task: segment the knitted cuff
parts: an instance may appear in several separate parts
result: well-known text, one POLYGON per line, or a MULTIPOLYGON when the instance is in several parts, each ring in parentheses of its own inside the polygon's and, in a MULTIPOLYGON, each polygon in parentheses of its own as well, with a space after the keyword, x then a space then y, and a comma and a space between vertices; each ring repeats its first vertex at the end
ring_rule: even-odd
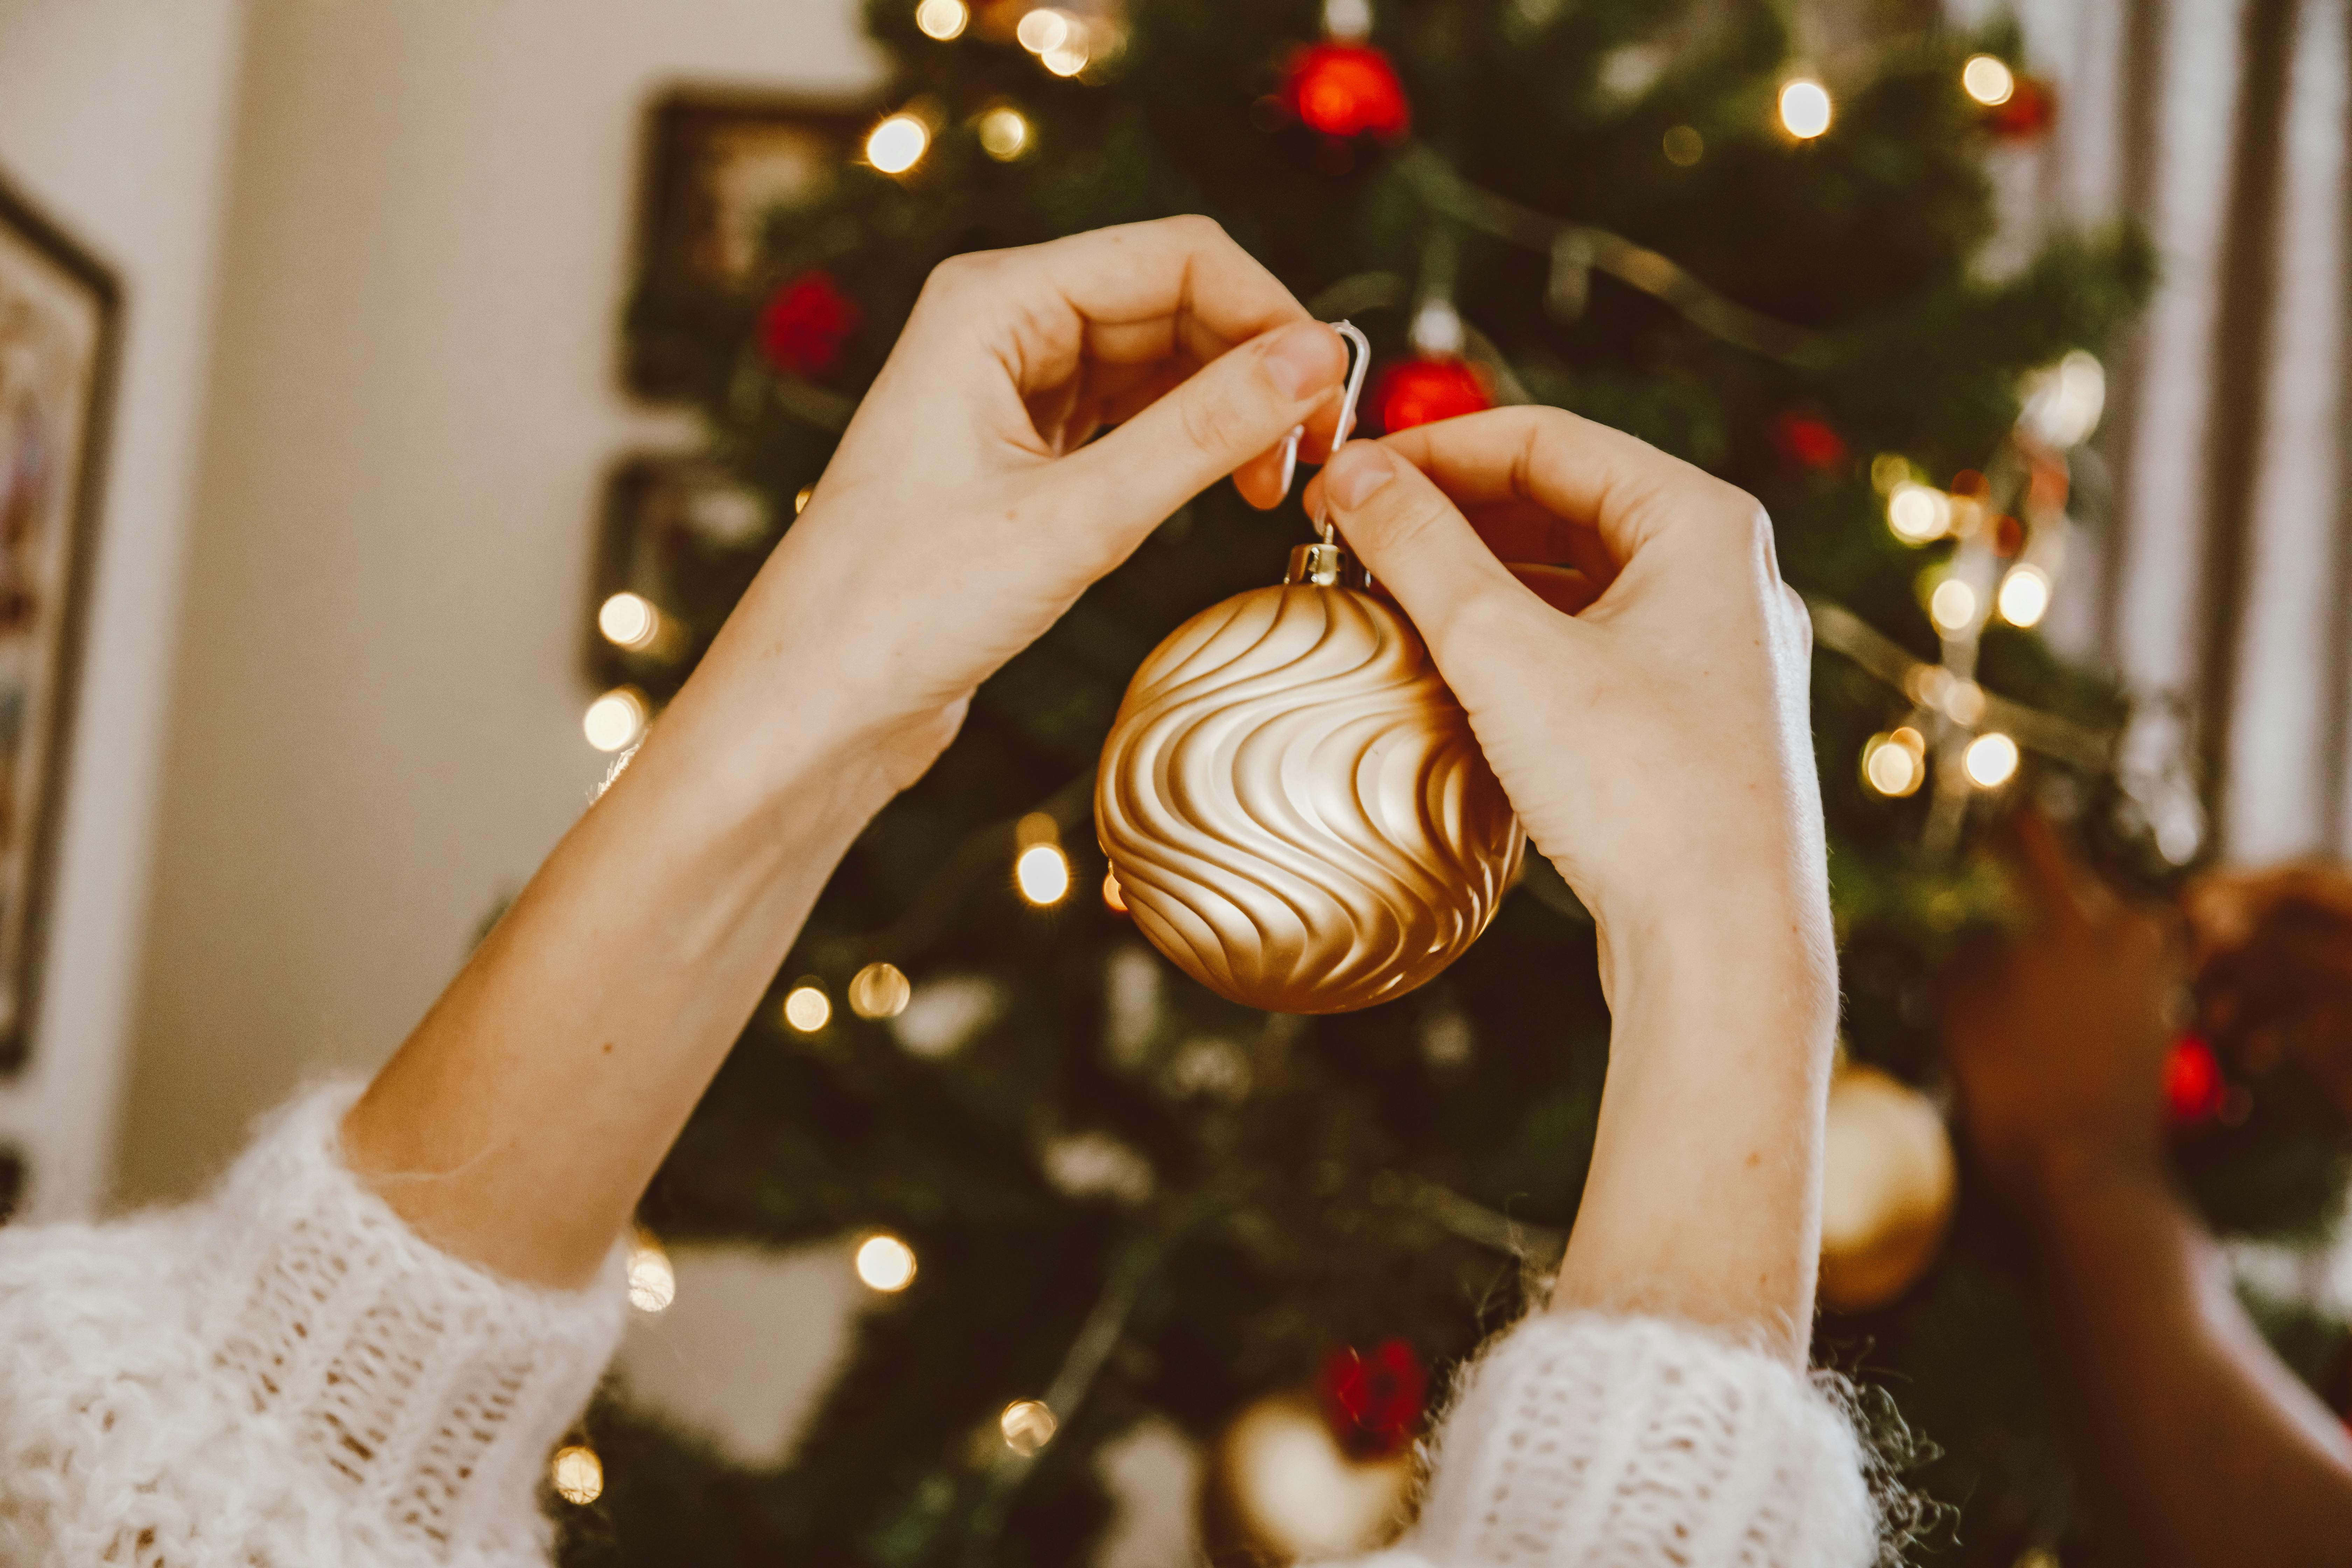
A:
POLYGON ((550 1448, 581 1413, 618 1340, 624 1314, 625 1251, 617 1247, 595 1285, 581 1292, 549 1291, 505 1279, 438 1250, 417 1236, 342 1163, 340 1126, 359 1089, 346 1084, 311 1092, 280 1112, 208 1202, 194 1287, 222 1375, 236 1381, 256 1416, 278 1426, 295 1453, 392 1557, 530 1551, 545 1533, 533 1498, 550 1448))
POLYGON ((1859 1568, 1876 1558, 1876 1521, 1858 1443, 1846 1418, 1820 1389, 1782 1363, 1664 1321, 1542 1314, 1499 1339, 1464 1375, 1440 1434, 1431 1488, 1407 1547, 1447 1568, 1505 1564, 1699 1563, 1736 1568, 1859 1568))

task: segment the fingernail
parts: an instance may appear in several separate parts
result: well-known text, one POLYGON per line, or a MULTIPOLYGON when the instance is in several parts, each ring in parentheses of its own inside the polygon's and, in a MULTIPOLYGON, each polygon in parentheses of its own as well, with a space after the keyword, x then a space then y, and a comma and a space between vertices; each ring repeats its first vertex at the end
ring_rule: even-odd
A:
POLYGON ((1265 351, 1269 368, 1276 382, 1295 400, 1303 400, 1337 384, 1346 372, 1345 352, 1337 335, 1328 327, 1304 321, 1285 330, 1269 343, 1265 351))
POLYGON ((1357 509, 1395 477, 1392 460, 1384 449, 1373 442, 1355 442, 1344 447, 1333 458, 1325 475, 1326 490, 1333 504, 1345 511, 1357 509))

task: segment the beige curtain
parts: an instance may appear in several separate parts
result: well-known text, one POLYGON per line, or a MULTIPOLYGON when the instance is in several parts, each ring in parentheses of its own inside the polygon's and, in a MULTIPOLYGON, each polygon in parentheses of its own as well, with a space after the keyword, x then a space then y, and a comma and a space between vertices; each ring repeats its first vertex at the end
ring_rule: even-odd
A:
MULTIPOLYGON (((2352 851, 2352 92, 2347 0, 2017 0, 2032 60, 2059 91, 2059 122, 2040 147, 1998 154, 2005 232, 1986 264, 2011 265, 2049 224, 2135 214, 2157 239, 2165 280, 2152 311, 2111 371, 2111 404, 2098 443, 2109 517, 2071 572, 2051 626, 2061 642, 2113 668, 2141 695, 2176 699, 2181 721, 2172 735, 2150 726, 2134 743, 2174 750, 2200 773, 2222 848, 2241 860, 2352 851)), ((1958 20, 1979 20, 1991 6, 1957 0, 1958 20)))

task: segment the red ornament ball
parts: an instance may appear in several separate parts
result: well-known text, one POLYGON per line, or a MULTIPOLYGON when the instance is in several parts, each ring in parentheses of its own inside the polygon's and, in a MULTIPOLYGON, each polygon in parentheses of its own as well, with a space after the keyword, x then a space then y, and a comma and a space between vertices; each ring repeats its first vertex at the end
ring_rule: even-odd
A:
POLYGON ((1398 1453, 1409 1441, 1426 1410, 1428 1371, 1408 1341, 1391 1337, 1367 1355, 1350 1347, 1335 1348, 1326 1358, 1318 1379, 1318 1393, 1327 1423, 1344 1448, 1360 1460, 1398 1453))
POLYGON ((760 311, 756 338, 762 356, 779 372, 805 378, 820 377, 835 366, 845 345, 862 321, 863 310, 824 270, 814 270, 795 276, 778 288, 760 311))
POLYGON ((2228 1092, 2217 1057, 2205 1040, 2196 1035, 2183 1035, 2172 1047, 2164 1067, 2164 1090, 2168 1118, 2176 1127, 2196 1126, 2214 1119, 2221 1111, 2228 1092))
POLYGON ((1329 136, 1346 138, 1369 133, 1391 142, 1402 138, 1410 131, 1411 112, 1401 81, 1384 52, 1365 44, 1326 42, 1296 48, 1286 63, 1281 97, 1285 106, 1305 124, 1329 136))
POLYGON ((1496 405, 1484 374, 1474 364, 1456 359, 1415 359, 1395 363, 1383 373, 1372 392, 1372 402, 1382 428, 1389 433, 1486 410, 1496 405))
POLYGON ((2014 141, 2031 140, 2048 131, 2054 121, 2057 107, 2053 89, 2046 81, 2020 73, 2015 78, 2012 92, 2005 101, 1986 110, 1987 122, 1994 134, 2001 139, 2014 141))
POLYGON ((1792 410, 1780 413, 1771 427, 1774 445, 1783 461, 1790 466, 1815 472, 1824 472, 1844 468, 1850 457, 1848 446, 1836 429, 1818 416, 1792 410))

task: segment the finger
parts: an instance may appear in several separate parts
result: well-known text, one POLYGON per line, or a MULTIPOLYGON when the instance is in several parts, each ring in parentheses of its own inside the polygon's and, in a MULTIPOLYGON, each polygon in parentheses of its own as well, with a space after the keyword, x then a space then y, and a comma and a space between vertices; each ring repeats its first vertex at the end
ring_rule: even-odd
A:
POLYGON ((1353 442, 1341 448, 1321 476, 1328 516, 1416 625, 1443 668, 1459 628, 1468 622, 1515 610, 1539 609, 1541 602, 1483 542, 1462 512, 1429 478, 1377 442, 1353 442))
POLYGON ((1217 359, 1124 425, 1055 465, 1046 479, 1048 507, 1072 527, 1097 533, 1120 560, 1144 533, 1205 488, 1279 447, 1290 431, 1335 399, 1346 364, 1345 348, 1335 331, 1316 322, 1300 322, 1270 333, 1217 359))

